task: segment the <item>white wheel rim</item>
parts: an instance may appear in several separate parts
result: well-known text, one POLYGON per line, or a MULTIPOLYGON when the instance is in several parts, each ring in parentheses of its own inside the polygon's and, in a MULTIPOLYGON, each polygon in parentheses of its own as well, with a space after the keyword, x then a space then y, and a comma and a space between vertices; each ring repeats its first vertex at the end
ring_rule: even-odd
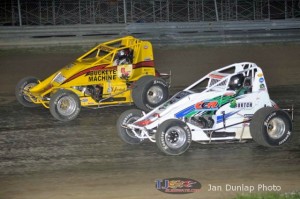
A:
POLYGON ((67 96, 63 96, 65 97, 60 98, 57 103, 57 109, 60 114, 64 116, 69 116, 75 112, 77 105, 75 99, 71 98, 73 97, 67 96))
MULTIPOLYGON (((37 83, 30 83, 26 85, 23 89, 23 90, 28 92, 30 89, 31 88, 37 85, 37 83)), ((31 98, 27 95, 26 94, 24 95, 23 93, 23 97, 26 101, 31 102, 32 102, 31 98)))
MULTIPOLYGON (((128 136, 132 138, 137 138, 133 131, 127 128, 125 129, 127 130, 125 130, 128 136)), ((131 124, 138 120, 140 117, 136 116, 135 117, 131 117, 127 122, 126 124, 131 124)), ((137 133, 139 133, 142 131, 137 131, 137 133)))
POLYGON ((284 134, 286 129, 285 124, 285 122, 280 118, 274 118, 270 120, 267 124, 267 131, 269 136, 273 139, 277 139, 281 138, 284 134))
POLYGON ((148 102, 150 102, 152 104, 158 104, 162 100, 164 96, 163 95, 163 91, 161 87, 157 86, 154 86, 150 87, 150 88, 147 93, 147 98, 148 102))
POLYGON ((185 132, 181 127, 175 126, 170 128, 166 131, 164 138, 165 138, 166 145, 171 148, 176 149, 177 149, 183 146, 186 142, 187 137, 185 132))

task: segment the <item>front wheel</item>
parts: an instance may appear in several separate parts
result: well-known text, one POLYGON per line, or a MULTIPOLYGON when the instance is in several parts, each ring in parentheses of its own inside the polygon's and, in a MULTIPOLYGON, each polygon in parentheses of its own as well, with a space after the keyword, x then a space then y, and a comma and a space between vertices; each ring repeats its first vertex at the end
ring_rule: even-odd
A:
POLYGON ((168 155, 179 155, 185 152, 189 148, 192 141, 192 137, 191 132, 188 126, 183 122, 179 120, 175 119, 171 119, 164 122, 159 126, 156 134, 155 135, 156 143, 159 149, 163 152, 168 155))
POLYGON ((61 121, 70 121, 76 118, 81 110, 81 106, 79 98, 76 94, 68 90, 62 90, 59 90, 51 97, 50 102, 50 111, 54 118, 55 118, 61 121))
POLYGON ((160 105, 168 99, 169 91, 167 83, 162 79, 157 77, 151 76, 144 76, 139 79, 139 80, 135 82, 135 87, 133 88, 132 95, 133 101, 138 108, 148 112, 160 105))
MULTIPOLYGON (((126 125, 134 123, 136 121, 143 116, 143 114, 141 110, 133 109, 125 111, 121 114, 117 121, 117 132, 122 141, 129 144, 138 144, 142 142, 142 139, 138 138, 131 129, 127 128, 126 125)), ((135 133, 139 133, 141 132, 137 132, 135 133)))
POLYGON ((25 94, 25 92, 29 92, 30 89, 35 86, 39 83, 37 78, 33 77, 26 77, 21 80, 18 83, 15 89, 15 95, 19 103, 26 107, 35 107, 39 106, 39 104, 35 104, 29 96, 25 94))
POLYGON ((290 139, 292 131, 292 122, 288 114, 282 110, 271 107, 265 107, 260 109, 254 114, 251 122, 250 123, 250 132, 252 137, 254 141, 261 145, 269 147, 281 145, 285 143, 290 139))

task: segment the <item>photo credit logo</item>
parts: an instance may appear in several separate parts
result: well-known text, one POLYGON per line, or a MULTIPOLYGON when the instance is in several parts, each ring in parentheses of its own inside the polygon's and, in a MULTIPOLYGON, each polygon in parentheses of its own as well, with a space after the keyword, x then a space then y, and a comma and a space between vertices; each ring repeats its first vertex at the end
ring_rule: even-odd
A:
POLYGON ((251 193, 254 192, 280 192, 282 188, 281 187, 281 186, 273 184, 264 184, 250 185, 242 184, 238 185, 236 184, 232 184, 218 185, 208 184, 208 191, 211 192, 245 192, 251 193))
POLYGON ((164 193, 175 194, 183 194, 199 192, 201 188, 201 183, 195 180, 187 178, 183 178, 177 177, 175 178, 159 179, 155 181, 155 185, 156 189, 164 193))

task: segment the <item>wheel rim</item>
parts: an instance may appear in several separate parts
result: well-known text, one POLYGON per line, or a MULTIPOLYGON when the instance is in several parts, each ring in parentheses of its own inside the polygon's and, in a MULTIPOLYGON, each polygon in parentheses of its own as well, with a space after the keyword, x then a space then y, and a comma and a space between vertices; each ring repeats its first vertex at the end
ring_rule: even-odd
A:
MULTIPOLYGON (((30 89, 31 88, 37 85, 37 83, 30 83, 26 85, 23 89, 25 91, 29 91, 30 89)), ((27 95, 26 94, 24 95, 23 93, 23 97, 26 101, 31 102, 32 102, 31 98, 27 95)))
POLYGON ((153 86, 148 90, 147 94, 147 98, 148 102, 150 102, 152 104, 158 104, 162 100, 164 96, 163 95, 163 91, 161 87, 157 86, 153 86))
POLYGON ((177 149, 181 147, 185 144, 187 138, 186 135, 185 131, 181 128, 177 126, 176 126, 168 129, 165 134, 165 141, 167 146, 174 149, 177 149))
MULTIPOLYGON (((126 124, 131 124, 138 120, 140 117, 136 116, 129 118, 126 124)), ((126 127, 126 132, 129 137, 133 138, 137 138, 133 132, 133 131, 127 128, 126 127)), ((136 132, 138 133, 141 131, 136 132)))
POLYGON ((280 118, 274 118, 270 120, 267 124, 267 131, 269 135, 272 139, 277 139, 283 136, 285 132, 285 122, 280 118))
POLYGON ((65 97, 60 98, 57 103, 57 109, 60 114, 64 116, 69 116, 75 112, 77 105, 75 99, 71 98, 73 97, 67 96, 63 96, 65 97))

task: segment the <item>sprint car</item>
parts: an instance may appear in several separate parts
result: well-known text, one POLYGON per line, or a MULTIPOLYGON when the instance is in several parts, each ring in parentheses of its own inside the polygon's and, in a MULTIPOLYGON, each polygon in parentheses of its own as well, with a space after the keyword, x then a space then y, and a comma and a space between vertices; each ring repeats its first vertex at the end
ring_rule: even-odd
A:
POLYGON ((137 109, 128 110, 121 114, 117 122, 117 132, 120 138, 125 142, 129 144, 137 144, 147 139, 156 143, 158 148, 167 155, 178 155, 183 153, 189 148, 192 141, 201 143, 232 142, 244 142, 249 139, 252 139, 261 145, 270 147, 282 145, 290 139, 292 132, 292 120, 288 109, 281 109, 270 99, 264 75, 262 69, 254 63, 244 62, 226 66, 211 72, 175 95, 165 102, 150 112, 146 114, 137 109))
POLYGON ((150 42, 140 40, 131 36, 127 36, 100 44, 79 57, 74 62, 69 64, 42 81, 35 77, 26 77, 19 82, 16 87, 15 94, 18 101, 25 107, 35 107, 41 105, 50 109, 51 114, 57 119, 63 121, 69 121, 75 119, 78 115, 82 107, 87 107, 100 108, 134 103, 138 108, 148 112, 168 99, 169 95, 168 91, 169 87, 168 74, 159 73, 155 70, 152 46, 150 42))

